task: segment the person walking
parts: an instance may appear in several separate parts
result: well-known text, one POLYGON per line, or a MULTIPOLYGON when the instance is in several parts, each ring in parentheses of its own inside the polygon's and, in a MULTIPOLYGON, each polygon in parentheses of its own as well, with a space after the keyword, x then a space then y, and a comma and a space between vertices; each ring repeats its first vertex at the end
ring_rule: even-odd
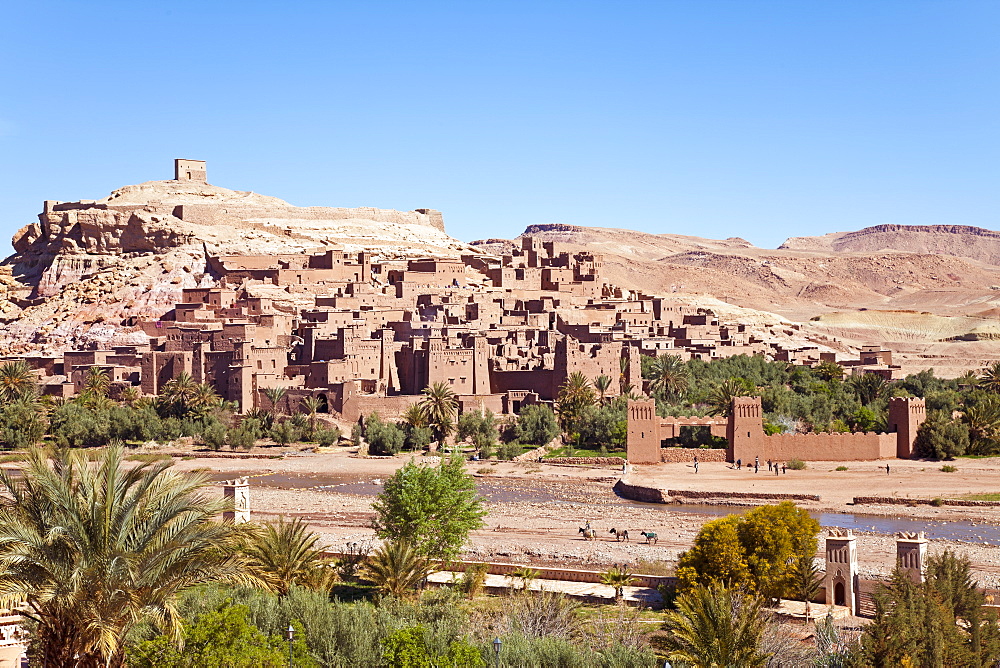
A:
POLYGON ((698 474, 698 470, 699 464, 697 455, 694 455, 693 460, 694 472, 698 474))
POLYGON ((737 470, 741 470, 741 459, 737 459, 736 464, 736 466, 737 470))
POLYGON ((890 473, 890 466, 887 462, 886 467, 887 477, 890 473))
POLYGON ((754 467, 755 473, 758 473, 759 471, 759 460, 755 459, 755 462, 754 467))
POLYGON ((782 474, 786 474, 786 465, 783 461, 782 466, 782 474))
POLYGON ((769 473, 772 469, 772 462, 769 458, 767 461, 768 471, 769 473))
POLYGON ((778 476, 779 474, 779 469, 778 464, 775 460, 773 468, 775 475, 778 476))

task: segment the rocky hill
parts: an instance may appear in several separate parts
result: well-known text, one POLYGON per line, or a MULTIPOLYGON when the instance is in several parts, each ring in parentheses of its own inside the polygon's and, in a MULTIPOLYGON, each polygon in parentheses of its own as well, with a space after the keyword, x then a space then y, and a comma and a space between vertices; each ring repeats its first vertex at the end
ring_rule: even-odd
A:
POLYGON ((421 255, 455 256, 470 247, 446 234, 441 213, 430 209, 400 211, 370 208, 295 207, 277 198, 214 186, 202 181, 165 180, 123 187, 103 199, 74 202, 46 201, 37 221, 23 226, 13 237, 15 253, 4 261, 0 278, 0 353, 9 354, 27 350, 57 350, 67 345, 82 345, 90 341, 125 344, 144 337, 119 323, 132 316, 160 317, 179 299, 181 288, 213 285, 206 269, 206 255, 247 254, 271 255, 322 251, 330 246, 350 251, 369 250, 385 258, 421 255))

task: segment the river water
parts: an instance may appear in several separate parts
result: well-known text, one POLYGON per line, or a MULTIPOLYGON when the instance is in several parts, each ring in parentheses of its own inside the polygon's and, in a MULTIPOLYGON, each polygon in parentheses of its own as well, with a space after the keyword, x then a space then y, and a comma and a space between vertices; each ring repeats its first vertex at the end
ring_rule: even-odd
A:
MULTIPOLYGON (((876 516, 859 513, 809 512, 823 526, 887 534, 924 531, 929 539, 941 539, 991 545, 1000 545, 1000 526, 969 520, 934 520, 921 518, 876 516)), ((515 502, 569 504, 576 506, 594 505, 578 494, 574 494, 572 489, 534 481, 502 479, 496 480, 476 478, 477 491, 488 501, 494 503, 508 503, 515 502)), ((375 496, 382 491, 382 481, 377 478, 360 478, 354 475, 298 474, 278 473, 253 477, 251 484, 288 489, 308 489, 363 496, 375 496)), ((659 504, 640 502, 618 497, 611 500, 614 504, 634 507, 662 509, 666 512, 718 517, 746 512, 750 508, 743 506, 684 504, 659 504)), ((217 480, 241 477, 237 472, 210 476, 217 480)))

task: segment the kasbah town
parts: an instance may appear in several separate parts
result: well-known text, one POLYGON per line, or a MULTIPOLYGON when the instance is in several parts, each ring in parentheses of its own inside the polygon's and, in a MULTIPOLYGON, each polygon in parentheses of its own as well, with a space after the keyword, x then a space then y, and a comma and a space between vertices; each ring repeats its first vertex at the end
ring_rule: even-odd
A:
MULTIPOLYGON (((182 374, 210 386, 242 414, 255 410, 299 413, 304 399, 314 397, 317 419, 344 431, 344 446, 259 445, 247 453, 201 451, 192 443, 147 444, 139 450, 174 454, 178 470, 209 469, 219 488, 241 500, 236 512, 257 517, 304 517, 336 552, 372 542, 370 504, 382 480, 415 455, 377 457, 349 444, 345 435, 373 414, 392 420, 421 399, 423 388, 442 382, 456 394, 459 412, 489 411, 505 421, 532 404, 552 405, 570 374, 612 378, 603 395, 628 395, 627 457, 544 457, 544 446, 508 461, 469 462, 489 511, 486 528, 474 532, 463 558, 490 563, 490 573, 500 576, 525 563, 540 569, 542 580, 580 597, 609 595, 596 576, 611 563, 671 564, 709 518, 777 500, 791 499, 814 514, 825 527, 817 557, 826 567, 820 598, 844 616, 870 612, 872 587, 899 563, 919 578, 926 554, 952 546, 970 557, 982 584, 995 589, 1000 573, 1000 513, 988 504, 955 501, 931 505, 928 499, 993 489, 1000 467, 989 460, 964 462, 955 474, 938 476, 934 464, 910 458, 917 429, 926 416, 923 398, 892 398, 886 433, 765 433, 760 397, 735 397, 729 417, 677 418, 659 416, 641 373, 641 357, 671 354, 683 360, 759 356, 793 365, 839 364, 849 377, 875 373, 890 381, 903 376, 890 351, 871 344, 851 358, 794 341, 784 332, 722 321, 710 310, 611 285, 603 273, 603 256, 526 236, 502 255, 384 257, 375 250, 350 251, 334 247, 315 254, 205 254, 213 286, 182 289, 182 300, 159 319, 134 318, 126 324, 149 343, 18 354, 37 374, 41 393, 65 400, 79 394, 92 367, 106 371, 113 400, 130 388, 151 396, 182 374), (729 445, 714 450, 663 446, 687 427, 706 427, 729 445), (260 285, 287 292, 307 304, 295 309, 258 295, 260 285), (793 459, 809 463, 805 470, 778 470, 793 459), (586 524, 596 529, 596 540, 586 540, 577 530, 586 524), (632 541, 617 541, 611 528, 630 530, 632 541)), ((157 204, 104 202, 46 202, 38 225, 14 241, 19 251, 59 227, 64 231, 95 216, 128 217, 157 211, 157 204)), ((161 213, 205 225, 233 225, 267 216, 267 210, 165 202, 161 213)), ((208 183, 205 162, 177 160, 175 183, 208 183)), ((442 214, 429 208, 408 212, 368 212, 369 217, 406 216, 444 232, 442 214)), ((630 601, 647 602, 665 573, 652 573, 628 589, 630 601)), ((324 216, 302 208, 299 218, 324 216)), ((437 452, 415 458, 435 461, 437 452)), ((802 614, 789 602, 788 615, 802 614)))

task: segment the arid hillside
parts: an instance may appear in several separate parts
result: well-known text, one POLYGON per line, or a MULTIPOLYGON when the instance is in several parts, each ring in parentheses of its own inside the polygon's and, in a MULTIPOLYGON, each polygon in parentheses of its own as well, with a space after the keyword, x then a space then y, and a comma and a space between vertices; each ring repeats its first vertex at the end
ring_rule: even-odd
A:
MULTIPOLYGON (((742 239, 713 240, 672 234, 658 235, 623 229, 557 225, 530 225, 523 234, 605 254, 605 268, 611 282, 651 294, 672 294, 683 302, 711 304, 723 316, 728 305, 803 323, 803 332, 810 337, 834 338, 851 347, 869 344, 883 344, 900 353, 900 358, 909 368, 934 368, 952 375, 1000 356, 998 314, 1000 310, 1000 233, 960 226, 887 226, 821 237, 790 239, 779 249, 761 249, 742 239)), ((472 244, 500 253, 508 242, 492 239, 472 244)))

